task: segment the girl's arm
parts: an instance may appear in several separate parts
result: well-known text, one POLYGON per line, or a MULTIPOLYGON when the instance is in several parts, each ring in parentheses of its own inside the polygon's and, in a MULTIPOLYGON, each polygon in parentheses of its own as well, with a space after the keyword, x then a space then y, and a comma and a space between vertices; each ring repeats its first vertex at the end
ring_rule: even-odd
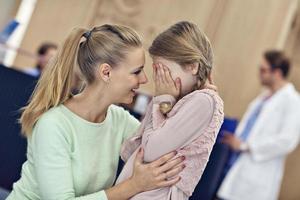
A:
POLYGON ((146 162, 150 162, 169 152, 176 150, 191 142, 195 139, 200 136, 204 129, 208 127, 210 121, 211 121, 214 111, 214 102, 213 98, 209 95, 201 92, 197 92, 183 102, 181 106, 178 110, 176 114, 167 119, 162 123, 155 129, 145 131, 142 144, 145 151, 144 159, 146 162))

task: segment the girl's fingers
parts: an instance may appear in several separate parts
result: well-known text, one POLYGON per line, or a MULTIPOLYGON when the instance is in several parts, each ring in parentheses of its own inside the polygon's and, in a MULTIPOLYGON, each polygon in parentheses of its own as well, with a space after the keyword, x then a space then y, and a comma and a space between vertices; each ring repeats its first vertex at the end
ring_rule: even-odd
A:
POLYGON ((143 162, 143 160, 144 152, 142 148, 141 147, 136 155, 134 162, 136 166, 136 164, 142 164, 143 162))
POLYGON ((185 165, 184 164, 180 164, 178 165, 172 169, 164 173, 163 173, 159 176, 158 177, 159 180, 163 180, 166 179, 171 178, 179 174, 185 167, 185 165))
POLYGON ((157 71, 157 83, 162 83, 162 76, 161 71, 159 65, 156 65, 157 69, 156 73, 157 71))
POLYGON ((185 159, 185 157, 181 157, 183 156, 179 157, 176 157, 178 158, 169 161, 160 166, 157 171, 160 173, 167 172, 173 169, 179 164, 183 164, 183 163, 185 159))
POLYGON ((176 78, 175 83, 176 90, 179 91, 179 95, 181 92, 181 82, 180 78, 176 78))
POLYGON ((153 79, 155 83, 157 80, 157 68, 155 63, 152 64, 153 68, 153 79))
POLYGON ((210 84, 206 84, 205 87, 206 89, 210 89, 215 91, 216 93, 218 90, 217 86, 210 84))
POLYGON ((215 85, 214 84, 212 77, 212 74, 210 73, 208 77, 209 84, 215 85))
POLYGON ((159 66, 158 64, 155 64, 156 70, 156 83, 157 85, 161 85, 162 83, 162 76, 160 71, 159 66))
POLYGON ((158 65, 159 65, 160 79, 163 84, 165 84, 166 83, 165 74, 162 64, 159 63, 158 65))
POLYGON ((173 84, 174 86, 174 80, 173 80, 169 70, 165 65, 164 67, 165 73, 165 77, 168 84, 173 84))

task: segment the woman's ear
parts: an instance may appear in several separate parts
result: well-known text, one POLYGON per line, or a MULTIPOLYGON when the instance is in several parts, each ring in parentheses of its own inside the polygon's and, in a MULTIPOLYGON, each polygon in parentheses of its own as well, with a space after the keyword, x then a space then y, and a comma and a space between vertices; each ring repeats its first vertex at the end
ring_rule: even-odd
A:
POLYGON ((103 81, 108 83, 110 80, 111 76, 111 72, 112 68, 109 64, 105 63, 104 63, 100 65, 97 70, 97 77, 102 79, 103 81))
POLYGON ((189 71, 191 71, 193 75, 194 75, 198 74, 199 68, 199 63, 192 63, 194 64, 189 64, 187 67, 189 71))

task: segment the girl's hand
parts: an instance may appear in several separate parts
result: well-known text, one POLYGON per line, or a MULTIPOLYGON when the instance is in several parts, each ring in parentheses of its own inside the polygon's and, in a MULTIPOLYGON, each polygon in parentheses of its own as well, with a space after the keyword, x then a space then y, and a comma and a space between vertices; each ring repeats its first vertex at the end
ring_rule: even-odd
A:
POLYGON ((159 188, 171 186, 177 183, 181 179, 178 175, 185 167, 183 163, 185 157, 180 157, 173 159, 176 153, 172 152, 165 155, 153 162, 146 164, 143 163, 143 151, 144 150, 140 149, 136 156, 134 163, 134 169, 132 177, 130 179, 134 187, 140 192, 147 191, 159 188))
POLYGON ((215 91, 216 93, 218 90, 218 89, 216 85, 214 85, 214 82, 213 82, 211 73, 210 73, 204 86, 204 89, 210 89, 215 91))
POLYGON ((157 96, 167 94, 171 95, 176 99, 180 96, 181 88, 181 82, 179 78, 176 78, 175 82, 173 79, 172 79, 170 71, 168 67, 159 63, 155 64, 153 64, 153 75, 155 86, 155 96, 157 96))

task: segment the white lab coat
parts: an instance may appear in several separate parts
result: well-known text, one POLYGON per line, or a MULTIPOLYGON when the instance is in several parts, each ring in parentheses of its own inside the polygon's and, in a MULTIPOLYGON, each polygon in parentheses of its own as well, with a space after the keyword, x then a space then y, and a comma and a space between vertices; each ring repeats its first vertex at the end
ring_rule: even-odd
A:
MULTIPOLYGON (((221 198, 227 200, 274 200, 278 199, 282 179, 283 175, 286 156, 297 147, 300 134, 300 96, 292 84, 288 83, 271 97, 266 101, 246 141, 250 149, 250 153, 241 153, 239 158, 235 162, 225 178, 217 194, 221 198)), ((250 114, 263 99, 268 94, 264 93, 255 99, 250 105, 239 125, 236 132, 237 136, 241 134, 248 119, 250 114)))

